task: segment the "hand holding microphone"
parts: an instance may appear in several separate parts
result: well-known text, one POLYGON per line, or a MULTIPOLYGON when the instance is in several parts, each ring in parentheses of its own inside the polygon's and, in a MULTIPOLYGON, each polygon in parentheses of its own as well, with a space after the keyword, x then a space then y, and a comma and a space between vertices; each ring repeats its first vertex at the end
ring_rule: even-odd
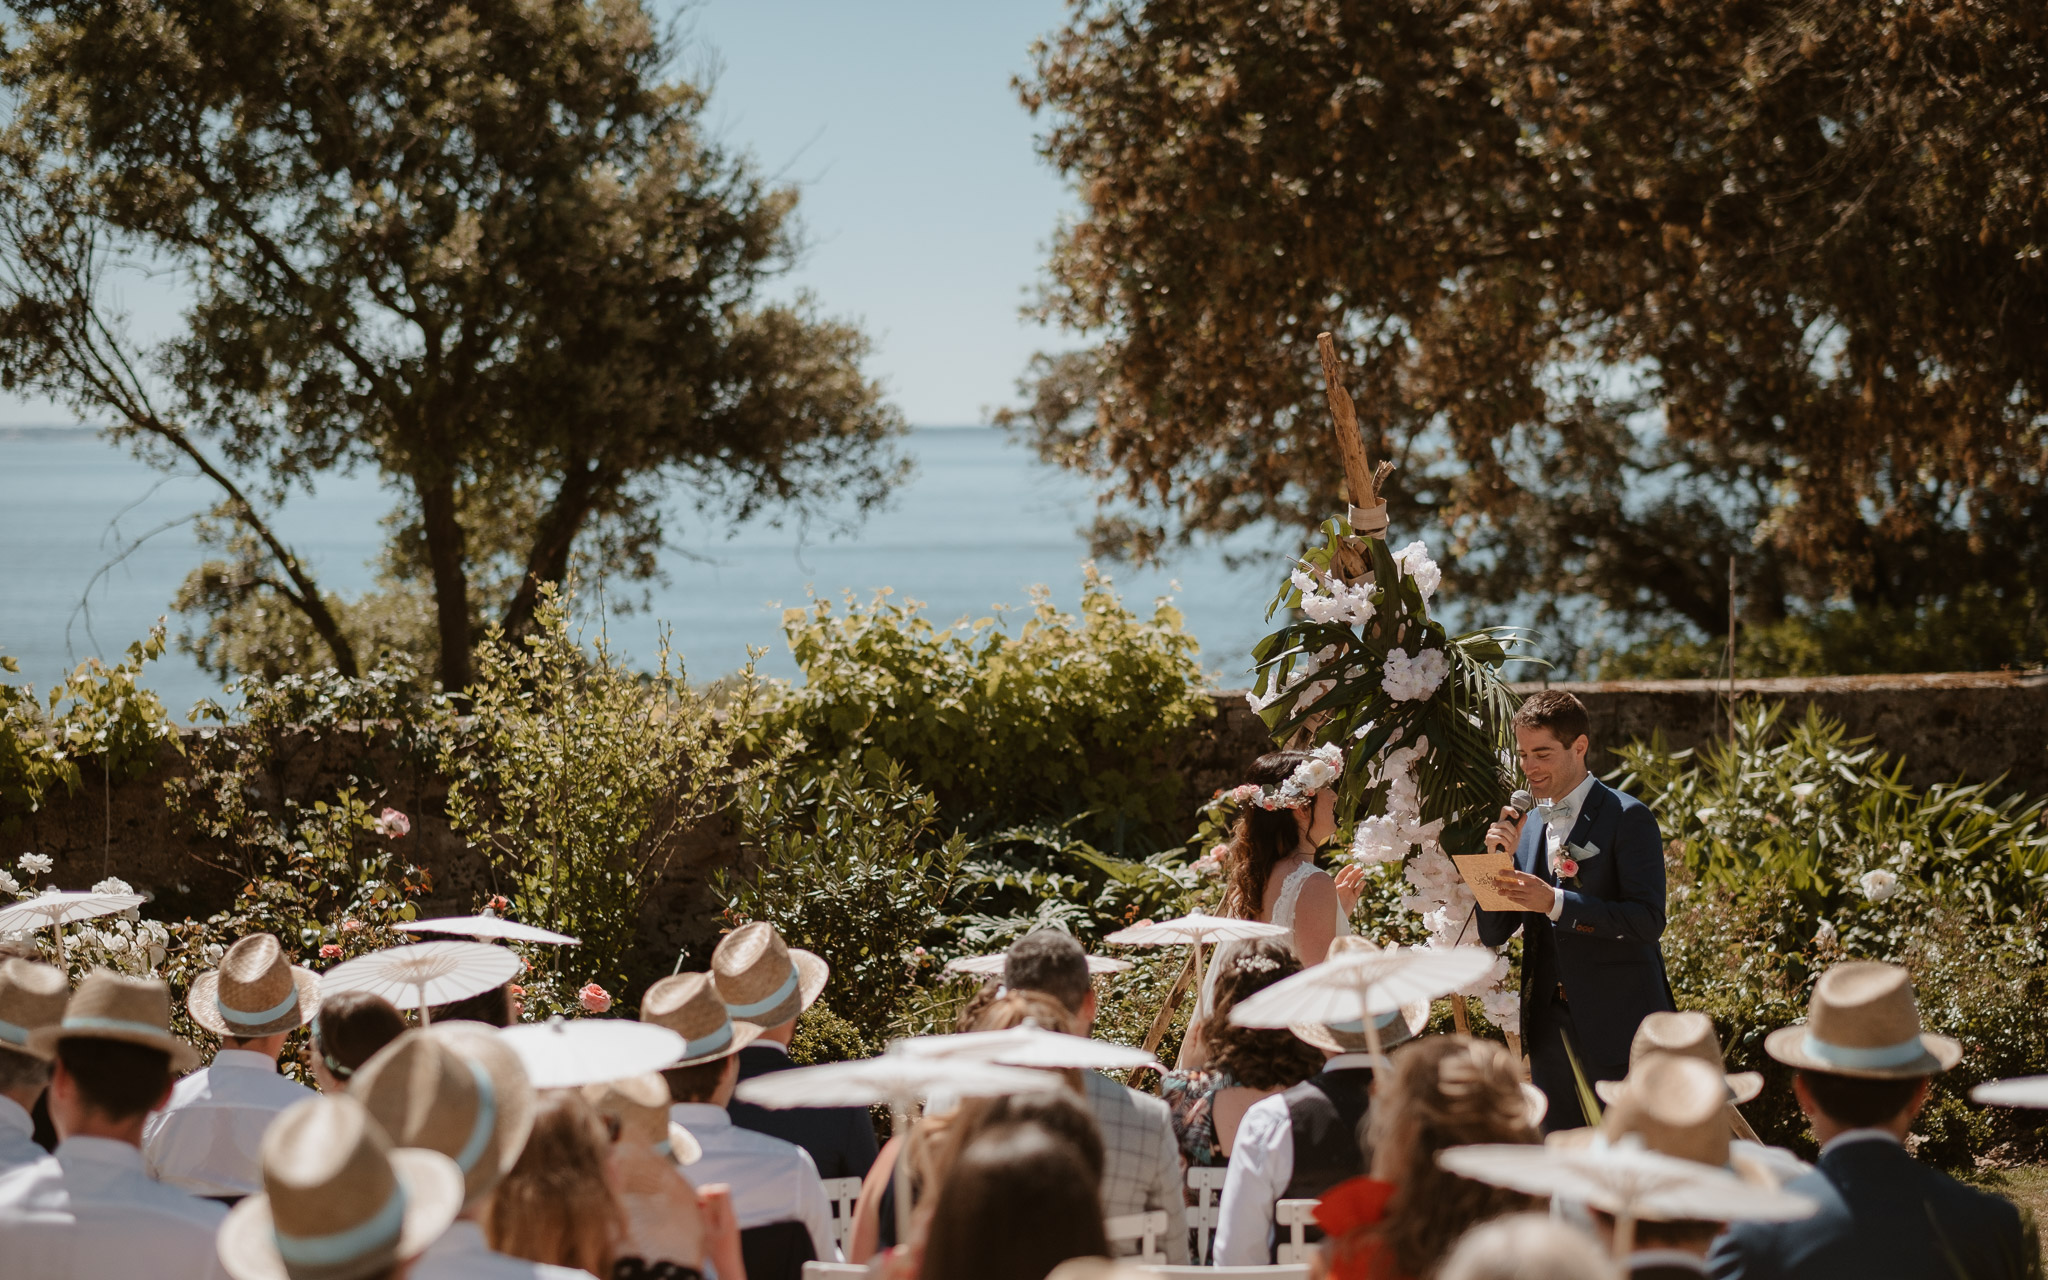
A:
POLYGON ((1518 789, 1512 795, 1508 806, 1502 808, 1500 818, 1489 827, 1486 837, 1486 844, 1489 850, 1496 853, 1510 852, 1519 842, 1522 826, 1528 812, 1536 807, 1536 798, 1527 789, 1518 789))

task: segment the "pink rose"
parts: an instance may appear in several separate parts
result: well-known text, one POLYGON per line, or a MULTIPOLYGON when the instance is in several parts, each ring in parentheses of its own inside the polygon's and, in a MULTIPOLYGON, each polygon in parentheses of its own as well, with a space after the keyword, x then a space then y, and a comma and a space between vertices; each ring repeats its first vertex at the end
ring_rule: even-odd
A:
POLYGON ((345 919, 339 926, 340 930, 345 933, 360 932, 365 926, 364 922, 356 919, 345 919))
POLYGON ((525 989, 522 985, 515 983, 507 984, 509 990, 513 995, 522 997, 525 993, 525 989))
POLYGON ((337 944, 323 944, 320 948, 320 957, 324 959, 332 959, 339 958, 342 954, 342 948, 337 944))
POLYGON ((391 838, 398 838, 409 834, 411 828, 409 818, 398 810, 387 807, 382 811, 372 825, 378 833, 391 838))
POLYGON ((611 1004, 611 996, 600 986, 593 981, 580 990, 578 997, 579 1002, 586 1011, 599 1014, 606 1012, 611 1004))
POLYGON ((488 901, 487 908, 494 911, 501 911, 509 908, 509 899, 503 895, 494 895, 488 901))
POLYGON ((1577 862, 1571 858, 1561 859, 1557 867, 1557 872, 1562 879, 1574 877, 1578 874, 1579 868, 1577 862))

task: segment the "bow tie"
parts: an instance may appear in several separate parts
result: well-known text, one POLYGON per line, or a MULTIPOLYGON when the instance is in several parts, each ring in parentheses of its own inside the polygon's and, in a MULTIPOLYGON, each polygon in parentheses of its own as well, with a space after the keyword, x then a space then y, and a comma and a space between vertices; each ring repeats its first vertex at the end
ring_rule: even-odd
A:
POLYGON ((1537 807, 1538 813, 1545 822, 1572 817, 1575 811, 1572 802, 1568 799, 1553 802, 1539 801, 1537 807))

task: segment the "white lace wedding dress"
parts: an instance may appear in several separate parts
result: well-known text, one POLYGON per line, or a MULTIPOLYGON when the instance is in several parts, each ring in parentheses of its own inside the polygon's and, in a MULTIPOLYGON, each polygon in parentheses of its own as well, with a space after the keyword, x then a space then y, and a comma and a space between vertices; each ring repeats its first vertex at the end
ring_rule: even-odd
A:
MULTIPOLYGON (((1318 869, 1312 861, 1304 860, 1284 878, 1269 915, 1270 922, 1287 928, 1289 932, 1286 941, 1298 960, 1306 964, 1294 935, 1296 909, 1301 889, 1318 869)), ((1224 942, 1216 946, 1207 964, 1199 1001, 1194 1016, 1198 1020, 1205 1019, 1213 1009, 1216 978, 1243 944, 1235 942, 1224 942)), ((1334 936, 1348 935, 1351 931, 1349 922, 1340 905, 1336 907, 1334 936)))

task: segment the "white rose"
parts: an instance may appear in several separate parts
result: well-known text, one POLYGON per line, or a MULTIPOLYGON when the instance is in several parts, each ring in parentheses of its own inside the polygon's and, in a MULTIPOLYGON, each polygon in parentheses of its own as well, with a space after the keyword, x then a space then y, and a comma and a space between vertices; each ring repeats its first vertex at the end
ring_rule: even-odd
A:
POLYGON ((1838 934, 1831 922, 1823 920, 1819 923, 1814 940, 1817 946, 1834 946, 1838 941, 1838 934))
POLYGON ((18 867, 29 874, 45 874, 52 870, 53 860, 48 856, 25 851, 18 857, 18 867))
POLYGON ((4 870, 0 870, 0 891, 19 894, 20 890, 19 884, 11 874, 4 870))
POLYGON ((1867 872, 1859 879, 1860 887, 1868 900, 1874 903, 1881 903, 1898 893, 1899 884, 1897 876, 1892 872, 1880 869, 1867 872))
POLYGON ((116 877, 109 877, 93 885, 92 892, 96 893, 119 894, 133 894, 134 890, 128 883, 116 877))

